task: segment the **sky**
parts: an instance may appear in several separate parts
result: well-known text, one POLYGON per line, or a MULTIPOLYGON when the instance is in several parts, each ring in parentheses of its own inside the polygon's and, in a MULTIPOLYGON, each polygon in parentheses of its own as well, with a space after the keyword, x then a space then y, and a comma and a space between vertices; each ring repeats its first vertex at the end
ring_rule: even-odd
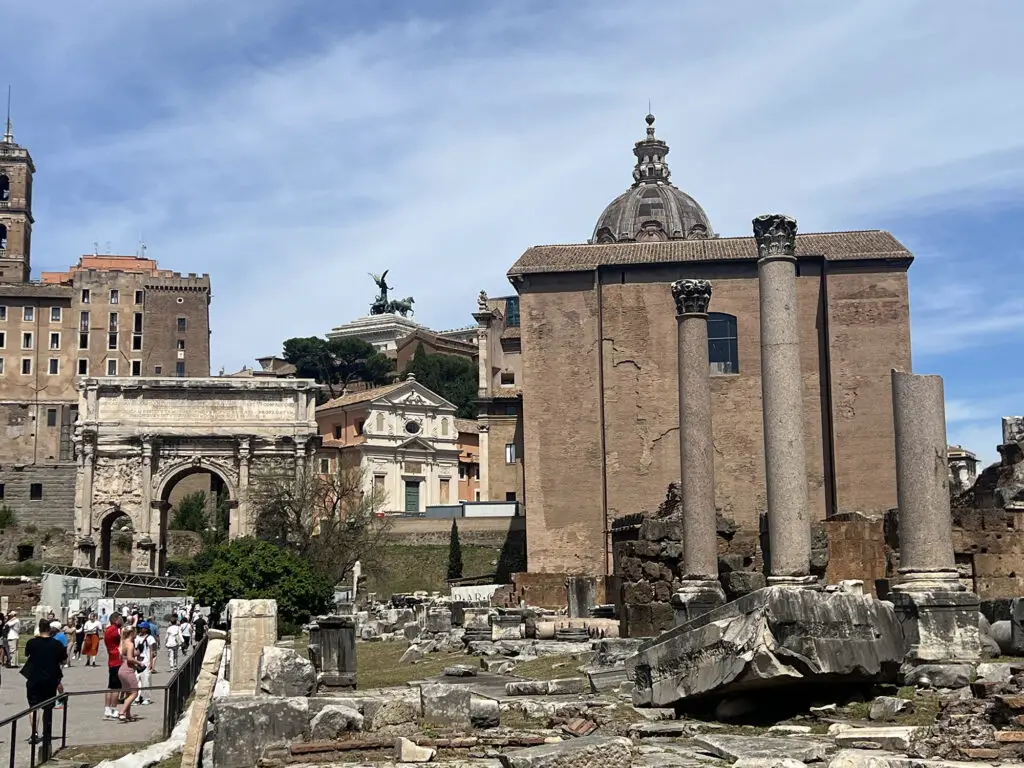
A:
POLYGON ((415 296, 416 320, 437 330, 471 325, 478 292, 509 293, 505 272, 529 245, 586 241, 603 207, 631 183, 632 143, 642 137, 650 99, 659 136, 670 144, 673 181, 701 202, 719 235, 748 235, 753 215, 788 212, 804 232, 880 228, 893 232, 917 257, 910 271, 914 371, 945 376, 948 437, 992 462, 1001 436, 1000 416, 1024 413, 1024 300, 1019 222, 1024 209, 1024 66, 1018 50, 1024 2, 985 0, 966 6, 947 0, 808 0, 642 3, 619 0, 388 0, 137 0, 0 2, 2 26, 18 32, 0 48, 0 71, 12 85, 15 138, 32 152, 36 164, 33 272, 62 269, 91 251, 135 254, 141 242, 164 269, 211 274, 212 369, 233 371, 279 349, 284 338, 319 334, 365 314, 376 290, 367 273, 388 269, 395 296, 415 296))

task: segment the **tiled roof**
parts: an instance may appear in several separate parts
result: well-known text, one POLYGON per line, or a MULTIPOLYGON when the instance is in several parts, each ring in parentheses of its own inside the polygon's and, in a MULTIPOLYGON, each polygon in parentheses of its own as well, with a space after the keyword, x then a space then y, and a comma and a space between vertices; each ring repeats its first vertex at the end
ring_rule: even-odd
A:
MULTIPOLYGON (((635 265, 704 261, 754 260, 758 257, 754 237, 743 237, 645 242, 627 242, 598 245, 584 244, 535 246, 526 250, 508 272, 509 276, 537 273, 590 271, 600 266, 635 265)), ((912 254, 888 232, 880 230, 799 234, 796 240, 797 256, 823 256, 830 261, 912 259, 912 254)))
POLYGON ((327 410, 356 404, 373 400, 397 389, 407 383, 405 380, 392 384, 340 396, 329 401, 317 407, 318 412, 327 410))
POLYGON ((49 298, 65 298, 70 299, 72 295, 72 287, 63 285, 33 282, 31 283, 0 283, 0 297, 49 298))
POLYGON ((472 419, 454 418, 454 424, 458 433, 479 433, 479 425, 476 420, 472 419))

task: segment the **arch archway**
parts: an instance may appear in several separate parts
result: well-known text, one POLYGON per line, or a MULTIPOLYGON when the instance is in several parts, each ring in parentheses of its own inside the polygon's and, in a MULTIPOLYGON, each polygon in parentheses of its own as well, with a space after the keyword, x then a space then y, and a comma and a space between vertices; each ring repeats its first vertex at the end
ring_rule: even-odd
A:
POLYGON ((132 571, 132 553, 135 525, 130 515, 123 511, 117 506, 113 506, 102 515, 100 522, 100 537, 99 548, 96 566, 104 570, 132 571))
POLYGON ((238 505, 238 489, 232 473, 214 463, 193 461, 183 465, 169 467, 158 476, 154 496, 154 511, 159 514, 159 536, 156 546, 155 573, 165 573, 170 555, 168 544, 168 532, 172 530, 189 531, 199 535, 205 543, 218 542, 238 533, 232 531, 232 512, 238 505))

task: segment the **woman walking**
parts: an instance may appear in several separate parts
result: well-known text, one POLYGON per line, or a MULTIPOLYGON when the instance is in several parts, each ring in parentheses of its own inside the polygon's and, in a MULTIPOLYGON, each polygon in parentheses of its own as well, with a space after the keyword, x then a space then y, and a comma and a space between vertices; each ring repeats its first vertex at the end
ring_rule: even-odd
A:
POLYGON ((137 633, 137 629, 126 625, 122 630, 120 647, 121 665, 118 675, 125 698, 118 714, 118 721, 123 722, 132 722, 139 719, 131 714, 131 707, 139 694, 139 684, 137 674, 137 670, 143 666, 136 658, 135 638, 137 633))
POLYGON ((84 645, 85 631, 84 629, 85 617, 80 614, 75 618, 74 629, 74 653, 73 658, 77 660, 81 659, 84 645))
MULTIPOLYGON (((66 647, 51 635, 51 623, 46 619, 41 619, 38 626, 38 635, 30 639, 25 646, 26 663, 21 672, 26 678, 26 692, 29 706, 33 707, 55 697, 63 692, 62 681, 63 674, 62 667, 67 657, 66 647)), ((43 734, 52 733, 52 707, 47 707, 44 711, 43 734)), ((37 732, 36 712, 33 712, 31 718, 32 733, 30 739, 30 743, 38 743, 41 739, 37 732)))
POLYGON ((88 620, 84 623, 84 639, 82 652, 86 659, 85 666, 97 666, 96 661, 100 645, 100 637, 103 631, 103 625, 99 622, 95 613, 90 613, 88 620))

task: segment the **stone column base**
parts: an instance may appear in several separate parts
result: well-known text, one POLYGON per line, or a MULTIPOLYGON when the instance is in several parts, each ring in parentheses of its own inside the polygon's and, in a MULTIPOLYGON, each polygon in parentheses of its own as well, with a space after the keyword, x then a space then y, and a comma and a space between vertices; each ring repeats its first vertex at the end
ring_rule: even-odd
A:
POLYGON ((675 616, 675 624, 678 626, 725 604, 726 600, 724 591, 717 580, 685 580, 671 598, 671 603, 675 616))
POLYGON ((773 576, 769 575, 766 579, 768 587, 791 587, 809 589, 820 589, 818 578, 814 576, 773 576))
POLYGON ((920 583, 909 581, 894 587, 890 597, 897 617, 903 629, 907 650, 904 669, 922 665, 966 663, 975 663, 980 659, 981 645, 978 625, 979 599, 977 595, 967 591, 954 582, 951 588, 919 589, 920 583))

